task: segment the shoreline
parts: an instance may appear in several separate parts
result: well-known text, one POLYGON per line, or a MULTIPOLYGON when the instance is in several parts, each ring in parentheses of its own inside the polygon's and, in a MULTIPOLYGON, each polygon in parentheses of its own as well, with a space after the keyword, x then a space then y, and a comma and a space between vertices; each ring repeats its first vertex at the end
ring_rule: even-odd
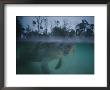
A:
POLYGON ((87 38, 85 37, 74 37, 70 38, 68 37, 64 38, 60 37, 37 37, 37 38, 23 39, 17 39, 17 42, 38 42, 51 43, 94 43, 94 38, 92 37, 87 38))

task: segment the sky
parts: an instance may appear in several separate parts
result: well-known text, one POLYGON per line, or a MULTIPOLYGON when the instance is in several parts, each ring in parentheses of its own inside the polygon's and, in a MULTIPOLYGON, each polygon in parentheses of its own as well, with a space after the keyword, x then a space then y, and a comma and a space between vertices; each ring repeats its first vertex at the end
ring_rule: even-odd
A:
MULTIPOLYGON (((46 16, 46 17, 48 21, 48 32, 51 32, 51 29, 50 28, 55 26, 55 21, 58 21, 56 20, 60 21, 59 27, 60 25, 61 27, 64 23, 65 20, 68 24, 67 27, 71 29, 75 29, 75 26, 83 21, 81 20, 83 19, 87 20, 89 24, 94 24, 94 16, 46 16)), ((35 16, 22 16, 21 15, 22 19, 20 19, 23 26, 25 28, 29 25, 32 30, 35 31, 37 29, 37 25, 33 26, 33 19, 35 22, 35 19, 36 21, 35 16)))

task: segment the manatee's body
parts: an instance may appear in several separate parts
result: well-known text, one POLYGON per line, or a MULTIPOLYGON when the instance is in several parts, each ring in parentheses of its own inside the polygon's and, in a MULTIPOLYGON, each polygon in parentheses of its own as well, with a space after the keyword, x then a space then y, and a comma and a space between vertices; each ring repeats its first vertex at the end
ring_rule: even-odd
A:
POLYGON ((62 62, 64 55, 70 54, 69 53, 73 48, 73 44, 69 44, 57 43, 37 43, 33 44, 28 44, 30 45, 26 44, 26 46, 22 48, 25 50, 20 50, 18 47, 17 56, 17 62, 23 63, 32 62, 41 62, 41 69, 42 69, 44 73, 49 73, 48 62, 52 60, 59 60, 57 65, 56 65, 55 69, 59 69, 62 64, 62 62))

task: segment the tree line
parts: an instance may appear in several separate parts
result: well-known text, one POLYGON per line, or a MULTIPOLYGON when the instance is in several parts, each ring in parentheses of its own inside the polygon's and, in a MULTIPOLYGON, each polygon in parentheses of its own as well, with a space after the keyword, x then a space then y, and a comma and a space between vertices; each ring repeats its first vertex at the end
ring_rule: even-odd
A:
POLYGON ((28 39, 34 37, 34 38, 37 37, 67 37, 69 38, 74 37, 78 36, 76 37, 82 37, 80 36, 87 37, 93 37, 94 35, 94 24, 89 24, 88 21, 83 19, 82 21, 75 26, 75 29, 72 29, 67 27, 68 25, 67 20, 66 22, 64 19, 63 24, 64 25, 60 26, 60 21, 58 20, 55 21, 54 26, 51 25, 51 32, 48 32, 48 21, 47 17, 41 16, 37 16, 33 18, 35 18, 32 22, 33 27, 37 26, 36 27, 36 30, 31 30, 33 29, 29 26, 31 25, 26 25, 28 26, 24 28, 20 20, 20 18, 18 15, 16 18, 16 37, 20 39, 28 39))

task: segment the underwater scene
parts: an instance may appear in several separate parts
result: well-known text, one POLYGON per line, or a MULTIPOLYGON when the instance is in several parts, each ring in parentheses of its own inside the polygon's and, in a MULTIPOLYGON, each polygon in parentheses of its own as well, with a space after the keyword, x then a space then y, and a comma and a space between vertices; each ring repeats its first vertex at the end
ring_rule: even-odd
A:
POLYGON ((37 74, 35 75, 42 74, 90 74, 94 74, 94 16, 16 16, 16 74, 37 74))

